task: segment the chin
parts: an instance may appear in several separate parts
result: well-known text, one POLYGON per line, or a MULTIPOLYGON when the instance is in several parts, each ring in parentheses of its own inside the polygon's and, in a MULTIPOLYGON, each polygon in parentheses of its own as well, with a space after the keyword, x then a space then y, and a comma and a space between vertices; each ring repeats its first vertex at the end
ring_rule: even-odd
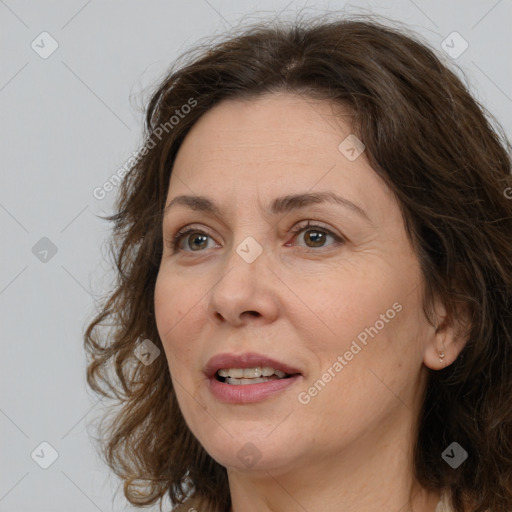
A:
POLYGON ((293 435, 283 431, 279 436, 272 434, 268 436, 268 429, 263 433, 235 433, 230 430, 228 424, 225 429, 233 434, 233 438, 223 430, 223 436, 219 435, 212 438, 211 433, 205 441, 199 438, 202 445, 211 457, 227 469, 245 472, 271 471, 276 473, 283 472, 291 465, 295 465, 300 456, 299 451, 300 447, 299 440, 295 439, 293 435))

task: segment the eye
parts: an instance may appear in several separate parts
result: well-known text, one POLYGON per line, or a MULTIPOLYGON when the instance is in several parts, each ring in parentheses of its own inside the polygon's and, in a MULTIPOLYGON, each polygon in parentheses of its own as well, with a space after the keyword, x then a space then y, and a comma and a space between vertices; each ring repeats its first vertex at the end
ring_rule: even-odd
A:
MULTIPOLYGON (((169 241, 168 244, 174 253, 179 251, 190 252, 199 252, 203 249, 208 249, 208 238, 213 239, 208 233, 193 226, 188 226, 178 231, 169 241), (182 247, 182 240, 188 245, 188 250, 182 247)), ((310 233, 304 240, 306 241, 306 249, 323 248, 327 237, 331 237, 338 243, 345 241, 340 237, 321 225, 307 221, 307 224, 303 224, 297 226, 291 231, 295 236, 301 232, 310 233)))
POLYGON ((180 250, 184 250, 187 252, 197 252, 206 247, 208 238, 211 238, 209 234, 192 226, 188 226, 178 231, 171 239, 169 244, 174 253, 180 250), (183 238, 191 249, 194 245, 199 249, 193 249, 190 251, 182 249, 181 244, 183 238))
POLYGON ((343 239, 326 228, 318 224, 308 221, 306 225, 302 224, 295 227, 291 232, 295 235, 303 232, 308 234, 304 238, 306 244, 306 248, 310 249, 313 248, 323 247, 327 237, 331 237, 338 243, 342 243, 343 239))

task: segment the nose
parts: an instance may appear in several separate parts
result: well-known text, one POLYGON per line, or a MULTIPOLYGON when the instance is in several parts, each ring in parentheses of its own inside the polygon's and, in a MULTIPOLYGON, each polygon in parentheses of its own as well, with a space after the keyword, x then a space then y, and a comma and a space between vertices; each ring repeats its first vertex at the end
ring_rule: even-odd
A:
POLYGON ((211 290, 208 301, 208 314, 213 321, 218 324, 230 324, 234 326, 241 326, 251 322, 257 322, 263 324, 271 323, 277 318, 279 311, 279 304, 277 290, 280 282, 270 269, 268 259, 265 255, 265 251, 255 260, 250 263, 246 261, 233 249, 224 266, 222 275, 217 279, 211 290))

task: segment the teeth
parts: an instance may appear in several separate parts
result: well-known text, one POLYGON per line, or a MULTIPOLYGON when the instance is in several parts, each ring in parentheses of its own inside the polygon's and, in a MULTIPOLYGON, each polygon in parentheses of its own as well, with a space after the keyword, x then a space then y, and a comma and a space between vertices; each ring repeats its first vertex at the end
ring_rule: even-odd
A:
POLYGON ((257 383, 266 382, 272 379, 264 378, 246 378, 239 379, 233 378, 227 378, 226 381, 229 384, 238 385, 249 384, 253 384, 257 383))
POLYGON ((274 374, 274 369, 270 367, 263 367, 262 370, 262 375, 265 376, 270 376, 274 374))
POLYGON ((244 383, 241 381, 250 380, 250 383, 264 382, 270 379, 261 380, 261 378, 276 376, 279 378, 284 378, 287 374, 280 370, 276 370, 271 367, 253 367, 251 368, 225 368, 219 369, 217 373, 219 376, 227 379, 226 381, 233 384, 244 383), (237 382, 230 382, 229 378, 237 380, 237 382))
POLYGON ((240 379, 244 377, 244 369, 238 368, 230 368, 228 372, 230 377, 240 379))
POLYGON ((278 380, 278 379, 275 375, 271 377, 251 378, 243 378, 239 379, 235 378, 229 378, 231 377, 226 378, 226 383, 234 385, 238 385, 253 384, 266 382, 274 380, 278 380))
POLYGON ((243 370, 243 377, 246 378, 257 378, 261 377, 262 373, 262 371, 260 367, 257 367, 253 368, 247 368, 243 370))

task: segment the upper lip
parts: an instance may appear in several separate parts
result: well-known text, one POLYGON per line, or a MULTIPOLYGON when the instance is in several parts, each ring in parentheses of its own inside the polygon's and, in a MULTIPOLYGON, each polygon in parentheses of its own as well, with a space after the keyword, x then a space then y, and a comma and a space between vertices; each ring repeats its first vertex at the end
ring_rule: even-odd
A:
POLYGON ((204 368, 204 372, 209 378, 213 378, 219 369, 263 367, 263 366, 270 367, 277 370, 280 370, 290 375, 302 373, 299 370, 287 364, 257 353, 249 352, 245 353, 239 354, 222 353, 215 356, 210 359, 204 368))

